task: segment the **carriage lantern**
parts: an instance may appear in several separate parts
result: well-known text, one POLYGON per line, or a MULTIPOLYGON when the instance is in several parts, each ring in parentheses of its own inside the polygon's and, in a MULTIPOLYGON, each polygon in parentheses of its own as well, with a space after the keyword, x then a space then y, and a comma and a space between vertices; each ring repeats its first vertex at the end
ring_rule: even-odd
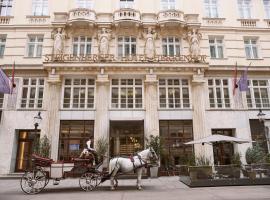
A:
POLYGON ((37 112, 39 113, 34 117, 34 123, 35 131, 41 122, 42 121, 41 112, 37 112))

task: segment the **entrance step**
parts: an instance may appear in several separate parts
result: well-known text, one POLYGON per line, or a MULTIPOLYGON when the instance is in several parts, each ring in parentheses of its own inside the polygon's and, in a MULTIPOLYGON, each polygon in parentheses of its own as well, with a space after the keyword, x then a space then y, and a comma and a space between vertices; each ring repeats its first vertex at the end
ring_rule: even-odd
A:
POLYGON ((0 179, 20 179, 24 173, 12 173, 8 174, 2 174, 0 175, 0 179))

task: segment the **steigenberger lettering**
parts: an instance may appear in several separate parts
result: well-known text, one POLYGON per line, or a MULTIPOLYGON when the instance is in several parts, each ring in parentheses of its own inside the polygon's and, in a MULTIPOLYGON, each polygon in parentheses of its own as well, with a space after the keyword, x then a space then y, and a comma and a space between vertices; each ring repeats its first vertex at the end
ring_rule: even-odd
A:
POLYGON ((111 54, 100 55, 96 54, 83 55, 63 54, 46 54, 45 57, 44 61, 45 63, 54 62, 58 62, 62 63, 69 62, 91 62, 95 63, 98 62, 156 62, 177 63, 206 63, 206 55, 193 56, 189 55, 167 56, 161 55, 157 55, 152 59, 147 58, 145 55, 134 55, 123 57, 115 57, 115 55, 111 54))

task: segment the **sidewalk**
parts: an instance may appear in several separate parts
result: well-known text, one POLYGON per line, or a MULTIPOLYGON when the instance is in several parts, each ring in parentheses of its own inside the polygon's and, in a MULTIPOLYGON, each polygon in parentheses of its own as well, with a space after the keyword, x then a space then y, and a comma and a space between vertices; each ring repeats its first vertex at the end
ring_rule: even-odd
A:
POLYGON ((136 180, 119 180, 119 186, 116 191, 110 191, 109 182, 108 180, 94 191, 88 192, 81 191, 79 187, 78 179, 70 179, 64 180, 57 186, 53 186, 51 181, 49 184, 40 194, 34 195, 25 195, 20 188, 19 180, 0 180, 0 199, 4 200, 76 200, 90 199, 91 200, 164 200, 270 200, 270 186, 259 186, 237 187, 225 187, 193 188, 195 189, 189 188, 180 182, 178 177, 161 177, 157 179, 145 179, 142 181, 143 185, 143 190, 139 192, 136 188, 136 180))

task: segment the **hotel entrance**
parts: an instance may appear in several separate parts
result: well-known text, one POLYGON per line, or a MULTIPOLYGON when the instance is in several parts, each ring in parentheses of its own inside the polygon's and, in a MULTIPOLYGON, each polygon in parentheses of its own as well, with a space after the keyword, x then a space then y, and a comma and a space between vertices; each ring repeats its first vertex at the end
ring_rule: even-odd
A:
POLYGON ((119 156, 121 155, 128 156, 137 152, 144 149, 144 122, 142 121, 111 121, 110 124, 110 156, 119 156))

